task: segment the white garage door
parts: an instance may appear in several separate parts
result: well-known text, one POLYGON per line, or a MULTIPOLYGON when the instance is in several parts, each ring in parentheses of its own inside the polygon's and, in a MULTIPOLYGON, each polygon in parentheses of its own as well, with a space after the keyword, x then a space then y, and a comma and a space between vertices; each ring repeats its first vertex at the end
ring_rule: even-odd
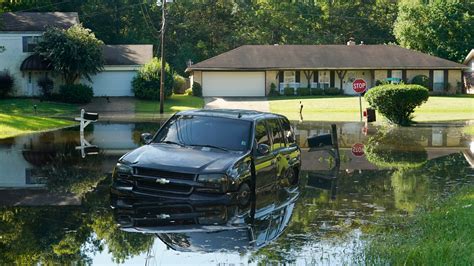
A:
POLYGON ((203 96, 237 96, 241 97, 258 96, 265 96, 265 72, 202 72, 202 78, 203 96))
POLYGON ((91 85, 94 90, 94 96, 98 97, 101 96, 133 96, 131 81, 136 74, 136 71, 103 71, 94 76, 91 77, 92 81, 91 85))

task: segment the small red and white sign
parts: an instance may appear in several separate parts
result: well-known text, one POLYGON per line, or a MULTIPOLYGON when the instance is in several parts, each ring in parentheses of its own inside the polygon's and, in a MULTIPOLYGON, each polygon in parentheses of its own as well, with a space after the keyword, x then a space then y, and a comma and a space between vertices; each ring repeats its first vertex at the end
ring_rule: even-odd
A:
POLYGON ((365 92, 367 88, 367 84, 365 80, 361 79, 355 79, 352 84, 353 90, 357 93, 361 93, 365 92))
POLYGON ((354 156, 358 157, 362 157, 364 154, 364 144, 360 143, 357 143, 353 145, 351 151, 354 156))

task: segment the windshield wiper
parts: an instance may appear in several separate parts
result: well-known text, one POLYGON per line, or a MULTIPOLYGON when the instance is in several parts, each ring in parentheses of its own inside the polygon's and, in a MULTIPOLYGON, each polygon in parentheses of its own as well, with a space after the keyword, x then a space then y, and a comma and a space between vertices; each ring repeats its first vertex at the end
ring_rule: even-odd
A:
POLYGON ((230 150, 217 146, 204 144, 193 144, 188 146, 201 147, 206 147, 218 149, 225 151, 229 152, 228 151, 230 150))
POLYGON ((184 144, 172 141, 160 141, 162 142, 157 142, 160 143, 171 144, 178 145, 182 147, 184 147, 184 144))

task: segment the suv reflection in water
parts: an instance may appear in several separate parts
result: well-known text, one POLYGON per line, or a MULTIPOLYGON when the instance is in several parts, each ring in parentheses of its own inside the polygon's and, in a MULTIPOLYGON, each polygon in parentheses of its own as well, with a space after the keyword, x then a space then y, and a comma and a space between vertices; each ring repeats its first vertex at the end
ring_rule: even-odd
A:
POLYGON ((290 189, 284 188, 261 192, 245 207, 235 204, 225 204, 205 202, 153 202, 128 198, 119 198, 112 201, 116 222, 123 231, 156 234, 167 246, 176 251, 208 252, 219 251, 235 251, 242 252, 262 248, 280 236, 289 223, 296 201, 299 196, 299 189, 295 187, 290 189))
POLYGON ((279 186, 291 187, 297 185, 301 164, 301 154, 288 120, 284 116, 268 113, 240 110, 197 110, 180 112, 171 117, 159 130, 153 138, 150 134, 143 136, 147 144, 126 154, 120 158, 113 174, 114 179, 112 190, 114 197, 126 196, 138 198, 151 197, 159 197, 164 200, 211 201, 239 202, 242 206, 248 204, 250 193, 254 191, 258 193, 279 186))

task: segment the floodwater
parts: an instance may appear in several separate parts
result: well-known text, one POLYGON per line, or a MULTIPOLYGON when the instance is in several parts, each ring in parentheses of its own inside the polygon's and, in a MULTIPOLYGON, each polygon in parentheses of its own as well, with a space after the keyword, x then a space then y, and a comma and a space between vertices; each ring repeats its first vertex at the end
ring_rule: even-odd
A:
POLYGON ((302 170, 299 187, 280 189, 256 196, 256 200, 246 207, 221 204, 195 205, 179 203, 143 202, 111 202, 109 192, 113 167, 120 156, 140 145, 140 133, 158 130, 160 123, 97 123, 88 127, 82 140, 77 128, 72 128, 0 140, 0 264, 24 264, 47 263, 63 264, 80 263, 104 265, 114 263, 149 265, 175 264, 212 265, 255 264, 273 262, 328 265, 350 263, 362 249, 366 239, 366 228, 377 224, 387 215, 411 215, 417 207, 429 203, 432 199, 445 196, 474 181, 474 150, 473 137, 463 132, 467 122, 456 125, 420 125, 408 128, 381 128, 373 126, 365 129, 361 123, 341 123, 337 125, 341 160, 338 166, 326 151, 308 151, 306 140, 308 136, 330 133, 329 123, 295 122, 296 134, 302 149, 302 170), (97 146, 82 150, 81 144, 97 146))

